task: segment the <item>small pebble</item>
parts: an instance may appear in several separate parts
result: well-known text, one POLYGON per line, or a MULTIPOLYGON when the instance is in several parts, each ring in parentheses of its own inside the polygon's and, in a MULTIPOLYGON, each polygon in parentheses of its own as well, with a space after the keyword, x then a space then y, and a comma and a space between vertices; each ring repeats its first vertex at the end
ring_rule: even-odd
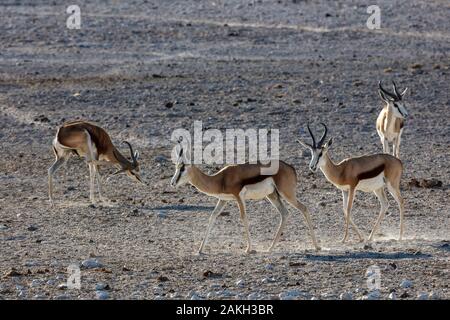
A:
POLYGON ((409 280, 404 279, 401 283, 400 286, 403 288, 410 288, 412 286, 412 282, 409 280))
POLYGON ((96 295, 97 299, 101 300, 105 300, 109 299, 109 295, 108 292, 102 290, 98 290, 97 292, 96 290, 96 295))
POLYGON ((417 300, 428 300, 429 296, 427 293, 421 292, 423 293, 419 293, 417 296, 417 300))
POLYGON ((87 269, 100 268, 104 266, 96 259, 87 259, 83 261, 82 260, 81 266, 87 269))
POLYGON ((353 300, 353 297, 351 293, 349 292, 344 292, 346 293, 341 293, 339 297, 341 301, 342 300, 353 300))
POLYGON ((396 300, 397 297, 396 296, 395 292, 391 292, 388 297, 390 301, 391 300, 396 300))
POLYGON ((244 286, 246 285, 244 280, 240 279, 242 280, 239 280, 236 282, 236 286, 240 288, 246 287, 244 286))

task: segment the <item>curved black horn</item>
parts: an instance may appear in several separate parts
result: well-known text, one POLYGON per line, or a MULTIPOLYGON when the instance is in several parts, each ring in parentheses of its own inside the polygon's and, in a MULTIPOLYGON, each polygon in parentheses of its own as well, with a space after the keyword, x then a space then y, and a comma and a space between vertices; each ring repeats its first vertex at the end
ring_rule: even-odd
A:
POLYGON ((397 97, 386 90, 382 87, 381 80, 378 83, 379 89, 385 94, 391 98, 395 100, 397 100, 397 97))
POLYGON ((310 128, 309 123, 307 124, 307 128, 311 136, 313 144, 312 147, 315 148, 316 148, 317 145, 316 144, 315 138, 310 128))
POLYGON ((402 98, 400 93, 399 93, 396 85, 394 81, 392 81, 394 92, 397 97, 398 100, 402 100, 400 99, 402 98))
POLYGON ((323 144, 327 134, 327 127, 324 123, 320 123, 324 128, 324 132, 321 138, 320 139, 318 146, 319 147, 321 147, 323 144))
POLYGON ((127 144, 130 150, 130 152, 133 164, 133 167, 137 167, 137 161, 134 155, 134 152, 132 147, 130 143, 126 141, 124 141, 121 143, 127 144))

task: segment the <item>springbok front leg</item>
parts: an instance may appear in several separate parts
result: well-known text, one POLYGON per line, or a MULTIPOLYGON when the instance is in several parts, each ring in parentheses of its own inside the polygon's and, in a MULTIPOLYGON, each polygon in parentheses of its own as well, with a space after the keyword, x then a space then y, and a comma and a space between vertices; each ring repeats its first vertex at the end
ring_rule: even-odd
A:
MULTIPOLYGON (((346 212, 348 204, 348 191, 342 191, 343 200, 343 204, 344 220, 345 222, 346 216, 346 212)), ((354 222, 351 216, 350 217, 350 223, 353 229, 358 236, 360 242, 362 242, 364 241, 364 237, 354 222)))
POLYGON ((355 191, 355 189, 351 187, 348 193, 348 197, 346 210, 344 211, 345 219, 345 231, 343 239, 342 238, 341 242, 344 243, 347 241, 349 233, 349 226, 351 218, 351 211, 354 199, 355 191))
POLYGON ((67 157, 66 155, 60 156, 56 155, 57 157, 56 161, 53 164, 48 170, 48 184, 49 198, 50 206, 54 206, 53 195, 53 176, 56 171, 67 161, 67 157))
POLYGON ((90 199, 91 203, 95 204, 95 199, 94 195, 95 189, 95 181, 97 173, 96 172, 96 165, 95 163, 96 159, 96 155, 95 157, 92 141, 90 135, 86 130, 85 132, 87 141, 88 151, 87 149, 86 159, 88 163, 90 176, 90 199))
POLYGON ((277 191, 275 191, 267 196, 267 198, 277 210, 280 214, 281 216, 281 220, 274 239, 271 245, 268 250, 268 252, 271 252, 275 245, 278 241, 281 235, 286 223, 289 213, 288 211, 281 201, 279 195, 277 191))
POLYGON ((201 254, 203 250, 205 244, 211 231, 213 225, 216 219, 223 209, 226 203, 226 201, 222 200, 218 200, 216 206, 210 216, 209 221, 204 239, 201 243, 198 253, 201 254))
POLYGON ((383 138, 383 153, 388 154, 390 154, 390 149, 388 140, 385 138, 383 138))
POLYGON ((372 240, 377 228, 378 228, 380 223, 384 217, 388 209, 389 205, 385 191, 384 187, 374 191, 374 192, 378 199, 380 203, 381 207, 379 215, 375 224, 369 236, 368 241, 372 241, 372 240))
POLYGON ((250 253, 252 252, 252 248, 250 236, 248 219, 246 213, 246 208, 245 203, 242 197, 240 195, 236 197, 236 198, 240 212, 240 217, 245 229, 245 234, 247 242, 247 244, 246 253, 250 253))

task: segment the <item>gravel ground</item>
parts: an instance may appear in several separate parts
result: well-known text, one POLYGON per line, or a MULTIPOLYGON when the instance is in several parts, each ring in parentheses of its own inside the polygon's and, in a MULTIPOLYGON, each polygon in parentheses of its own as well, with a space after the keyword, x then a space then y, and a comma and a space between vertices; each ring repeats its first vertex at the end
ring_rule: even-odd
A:
MULTIPOLYGON (((450 81, 450 3, 444 0, 380 1, 382 23, 380 31, 367 29, 367 3, 356 1, 268 1, 79 1, 82 23, 80 31, 67 29, 65 7, 53 1, 5 1, 0 4, 0 115, 1 125, 0 200, 0 299, 194 299, 211 298, 240 299, 449 299, 450 157, 449 85, 450 81), (297 168, 299 200, 309 207, 322 251, 314 252, 301 214, 292 208, 287 228, 272 254, 266 252, 280 219, 267 201, 248 202, 251 235, 257 253, 245 255, 245 242, 236 204, 228 204, 213 230, 203 256, 195 255, 215 202, 188 185, 175 190, 168 185, 175 166, 170 161, 170 135, 175 128, 192 128, 193 120, 203 120, 203 128, 267 128, 280 129, 280 157, 297 168), (405 101, 410 115, 403 134, 401 154, 405 169, 401 190, 406 200, 405 241, 397 241, 399 218, 396 202, 390 197, 390 209, 372 245, 358 243, 354 234, 348 244, 339 243, 344 228, 341 195, 318 171, 315 175, 308 170, 309 155, 294 141, 307 122, 326 122, 334 139, 330 155, 336 161, 352 156, 382 151, 374 124, 382 105, 377 92, 378 79, 387 83, 393 79, 410 89, 405 101), (51 144, 57 126, 69 119, 91 119, 107 129, 116 145, 125 138, 140 150, 143 175, 147 185, 138 185, 124 176, 118 176, 103 185, 110 202, 91 206, 88 200, 88 170, 83 160, 74 157, 55 175, 56 206, 50 209, 47 198, 47 170, 54 160, 51 144), (81 290, 65 288, 68 265, 81 264, 81 290), (376 292, 366 285, 368 267, 379 266, 382 286, 376 292), (425 182, 436 181, 436 187, 425 182)), ((367 236, 378 214, 379 204, 373 195, 358 193, 353 210, 354 220, 367 236)), ((212 174, 217 167, 205 165, 201 168, 212 174)), ((100 172, 106 176, 112 170, 104 167, 100 172)))

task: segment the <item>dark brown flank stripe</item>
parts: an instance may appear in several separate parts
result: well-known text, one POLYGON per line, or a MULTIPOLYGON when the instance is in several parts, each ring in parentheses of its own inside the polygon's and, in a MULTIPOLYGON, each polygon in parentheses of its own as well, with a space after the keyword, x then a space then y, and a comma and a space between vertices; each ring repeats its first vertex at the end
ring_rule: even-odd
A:
POLYGON ((401 130, 404 126, 404 122, 403 120, 400 124, 400 128, 401 130))
POLYGON ((369 179, 375 177, 384 171, 385 165, 386 164, 382 164, 369 171, 363 172, 357 175, 357 178, 360 180, 369 179))
POLYGON ((241 188, 246 187, 244 186, 255 184, 261 182, 266 179, 274 176, 270 175, 259 175, 257 176, 243 180, 241 184, 241 188))

